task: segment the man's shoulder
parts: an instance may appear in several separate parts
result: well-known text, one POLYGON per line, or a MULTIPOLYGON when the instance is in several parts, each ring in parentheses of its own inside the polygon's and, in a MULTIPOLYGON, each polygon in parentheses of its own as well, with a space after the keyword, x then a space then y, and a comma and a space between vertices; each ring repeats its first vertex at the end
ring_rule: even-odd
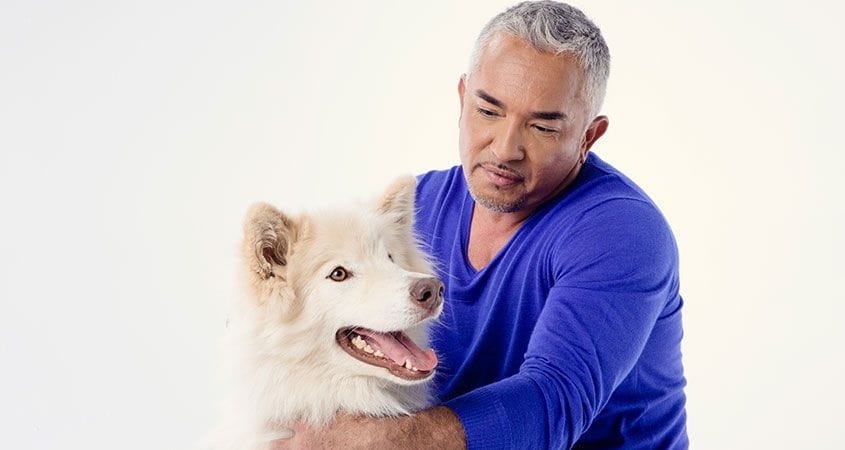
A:
POLYGON ((458 165, 444 170, 433 170, 417 176, 416 203, 417 210, 427 210, 444 208, 457 207, 463 203, 467 192, 467 189, 461 166, 458 165))
POLYGON ((591 154, 578 177, 568 191, 548 207, 544 217, 538 219, 538 226, 546 232, 557 236, 556 240, 562 245, 570 245, 577 241, 593 245, 598 241, 615 245, 634 240, 639 241, 648 240, 662 245, 673 240, 669 224, 656 204, 638 185, 620 171, 601 159, 597 155, 591 154))
POLYGON ((588 216, 614 211, 628 215, 632 214, 649 216, 662 219, 662 214, 653 200, 633 181, 619 170, 603 160, 597 154, 591 153, 575 181, 556 199, 546 206, 545 214, 554 216, 553 222, 573 224, 588 216))
POLYGON ((461 165, 457 165, 450 168, 444 169, 433 170, 417 175, 417 195, 428 193, 430 191, 437 191, 441 190, 445 187, 453 187, 456 185, 461 185, 464 180, 461 165))
POLYGON ((655 283, 676 272, 678 265, 677 247, 671 228, 660 210, 646 193, 621 172, 595 156, 584 168, 583 177, 568 195, 564 196, 537 225, 538 235, 535 240, 548 242, 556 279, 579 285, 596 287, 595 273, 601 273, 603 280, 622 280, 616 285, 609 285, 615 289, 625 290, 638 283, 655 283))
POLYGON ((612 200, 625 200, 643 202, 656 208, 655 204, 643 189, 621 171, 605 161, 595 154, 591 153, 578 178, 578 182, 571 193, 573 197, 587 200, 587 205, 593 205, 612 200))
POLYGON ((461 166, 456 166, 443 170, 433 170, 417 176, 417 185, 415 202, 416 216, 415 220, 417 231, 424 235, 434 233, 435 228, 452 227, 456 228, 458 224, 459 214, 466 200, 467 190, 461 166))

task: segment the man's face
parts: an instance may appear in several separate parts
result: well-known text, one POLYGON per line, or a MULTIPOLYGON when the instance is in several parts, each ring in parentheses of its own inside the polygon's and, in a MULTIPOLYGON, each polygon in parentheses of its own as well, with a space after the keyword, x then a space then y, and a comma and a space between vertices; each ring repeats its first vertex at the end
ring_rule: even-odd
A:
POLYGON ((561 191, 577 174, 590 146, 607 128, 607 118, 601 117, 589 122, 589 106, 584 95, 584 72, 571 55, 556 56, 539 52, 520 39, 501 32, 487 46, 479 57, 478 64, 467 80, 462 76, 458 87, 461 103, 459 148, 462 165, 471 193, 478 204, 495 212, 530 211, 561 191))

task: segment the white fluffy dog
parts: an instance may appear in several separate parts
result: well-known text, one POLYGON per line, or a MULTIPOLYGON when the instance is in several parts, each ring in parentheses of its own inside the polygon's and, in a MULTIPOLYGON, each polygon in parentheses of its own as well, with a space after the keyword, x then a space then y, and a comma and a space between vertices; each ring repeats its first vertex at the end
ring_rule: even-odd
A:
POLYGON ((267 449, 273 439, 289 436, 288 426, 297 420, 316 426, 328 423, 337 411, 380 416, 407 414, 429 405, 426 382, 433 377, 438 358, 427 346, 425 323, 437 317, 442 310, 443 284, 432 275, 431 265, 416 244, 413 233, 415 179, 409 176, 396 180, 372 207, 289 217, 266 203, 251 207, 244 225, 243 253, 247 291, 230 318, 229 341, 234 371, 235 392, 225 408, 226 419, 211 445, 219 449, 267 449))

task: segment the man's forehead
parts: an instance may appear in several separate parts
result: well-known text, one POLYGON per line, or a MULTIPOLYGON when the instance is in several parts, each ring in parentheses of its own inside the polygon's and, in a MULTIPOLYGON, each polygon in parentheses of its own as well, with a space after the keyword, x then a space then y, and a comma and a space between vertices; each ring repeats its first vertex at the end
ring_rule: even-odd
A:
POLYGON ((488 102, 493 99, 506 106, 513 106, 523 103, 530 103, 533 109, 545 111, 560 111, 563 105, 572 105, 583 100, 584 86, 584 73, 573 54, 567 53, 556 55, 538 51, 520 38, 501 32, 482 51, 473 72, 468 76, 467 83, 468 90, 473 96, 488 102))

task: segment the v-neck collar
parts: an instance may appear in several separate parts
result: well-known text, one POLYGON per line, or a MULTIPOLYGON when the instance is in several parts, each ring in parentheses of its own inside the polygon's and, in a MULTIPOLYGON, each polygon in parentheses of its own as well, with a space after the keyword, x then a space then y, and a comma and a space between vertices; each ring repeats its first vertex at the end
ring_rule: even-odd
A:
POLYGON ((493 257, 485 266, 478 270, 471 264, 468 254, 468 250, 470 231, 475 204, 476 204, 469 191, 468 186, 464 183, 465 190, 464 195, 464 199, 461 211, 460 230, 460 239, 464 273, 465 279, 472 279, 484 273, 492 266, 497 265, 499 260, 502 259, 507 252, 527 229, 531 228, 531 225, 542 208, 535 211, 521 223, 519 227, 506 243, 493 257))

